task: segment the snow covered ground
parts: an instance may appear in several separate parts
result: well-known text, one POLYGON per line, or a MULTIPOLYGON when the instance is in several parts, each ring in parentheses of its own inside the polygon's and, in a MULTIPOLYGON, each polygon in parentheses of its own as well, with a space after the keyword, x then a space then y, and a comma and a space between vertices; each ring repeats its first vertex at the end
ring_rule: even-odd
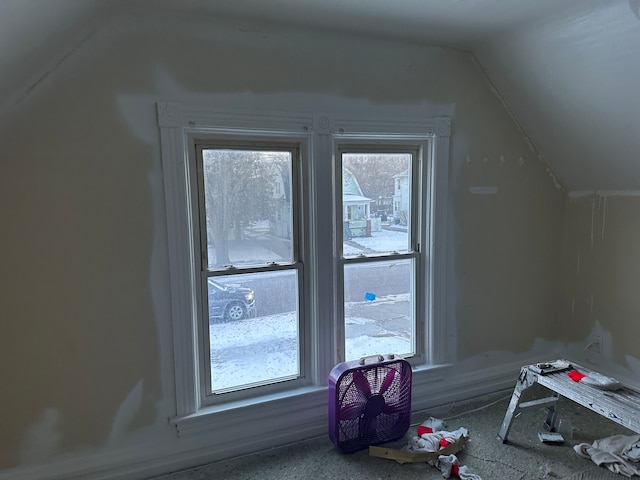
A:
MULTIPOLYGON (((210 353, 213 391, 218 391, 239 386, 298 376, 298 331, 294 312, 286 312, 281 314, 262 316, 229 323, 217 322, 210 324, 210 353)), ((409 316, 395 314, 391 321, 381 322, 366 313, 373 307, 390 307, 409 303, 408 295, 390 295, 385 297, 377 297, 374 302, 350 302, 345 307, 346 352, 349 360, 379 353, 407 353, 411 351, 409 316)), ((363 250, 385 252, 407 250, 407 233, 383 230, 367 238, 354 238, 345 248, 345 255, 354 255, 363 250)), ((263 259, 266 252, 252 252, 233 252, 246 258, 256 254, 263 259)))
POLYGON ((354 237, 350 242, 343 245, 344 256, 355 255, 363 251, 373 250, 377 252, 406 251, 408 244, 408 237, 406 232, 402 232, 384 229, 378 232, 373 232, 371 237, 354 237), (356 244, 363 248, 359 248, 353 244, 356 244))

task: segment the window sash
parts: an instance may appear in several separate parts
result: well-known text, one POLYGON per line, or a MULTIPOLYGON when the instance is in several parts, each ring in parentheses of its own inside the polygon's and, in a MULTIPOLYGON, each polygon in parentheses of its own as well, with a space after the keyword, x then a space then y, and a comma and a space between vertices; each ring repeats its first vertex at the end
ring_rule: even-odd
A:
POLYGON ((310 342, 306 338, 308 329, 304 326, 304 272, 301 246, 303 235, 300 185, 301 181, 302 161, 301 146, 299 142, 282 142, 269 136, 254 138, 250 135, 243 135, 242 138, 227 138, 227 136, 218 136, 210 138, 194 138, 192 142, 195 154, 190 165, 192 182, 192 216, 195 220, 192 225, 194 246, 192 251, 200 253, 193 256, 194 271, 198 273, 198 287, 195 293, 197 331, 199 342, 198 351, 200 406, 213 405, 258 395, 282 391, 307 382, 308 364, 305 360, 306 345, 310 342), (211 149, 216 150, 232 150, 289 152, 291 156, 291 223, 292 257, 289 261, 275 262, 264 262, 248 265, 209 266, 207 233, 204 163, 204 152, 211 149), (286 376, 225 389, 216 390, 212 384, 211 347, 209 329, 208 279, 233 277, 234 275, 253 274, 279 271, 295 271, 297 280, 296 284, 297 326, 298 337, 296 342, 298 374, 293 376, 286 376))
MULTIPOLYGON (((416 365, 425 360, 430 341, 425 336, 428 331, 424 322, 418 319, 427 319, 428 297, 420 294, 430 283, 423 278, 428 269, 424 255, 420 250, 421 244, 429 234, 429 222, 426 213, 429 177, 430 142, 426 141, 418 142, 414 139, 385 138, 384 136, 371 136, 361 135, 356 138, 341 137, 335 141, 336 172, 334 201, 336 212, 336 254, 338 266, 338 280, 342 287, 338 291, 338 306, 339 316, 342 320, 338 336, 341 340, 341 344, 337 345, 341 359, 354 360, 346 358, 346 325, 344 289, 345 279, 345 269, 349 266, 382 263, 392 260, 411 260, 411 287, 410 312, 411 334, 410 345, 412 356, 407 360, 416 365), (355 256, 345 256, 343 251, 344 241, 344 231, 341 225, 344 219, 342 181, 344 162, 344 154, 409 154, 411 159, 408 167, 410 179, 410 216, 408 224, 408 251, 371 254, 359 254, 355 256)), ((395 194, 399 185, 398 178, 391 186, 395 194)), ((399 352, 377 352, 381 353, 401 353, 399 352)))

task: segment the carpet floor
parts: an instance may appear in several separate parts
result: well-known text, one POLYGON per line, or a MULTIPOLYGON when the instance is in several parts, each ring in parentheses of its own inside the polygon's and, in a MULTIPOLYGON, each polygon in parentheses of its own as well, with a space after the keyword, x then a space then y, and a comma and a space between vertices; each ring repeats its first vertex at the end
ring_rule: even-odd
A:
POLYGON ((619 480, 627 478, 619 474, 614 473, 605 468, 599 467, 594 465, 594 466, 587 470, 583 472, 579 472, 568 476, 561 480, 619 480))
MULTIPOLYGON (((581 480, 609 480, 626 478, 610 472, 577 455, 572 446, 581 443, 591 443, 595 440, 619 433, 630 435, 632 432, 593 412, 563 398, 558 401, 557 408, 558 417, 570 421, 573 428, 572 436, 560 445, 541 443, 538 436, 546 417, 546 409, 525 411, 514 419, 506 444, 496 440, 512 392, 508 390, 420 412, 414 412, 412 420, 417 425, 431 416, 445 420, 446 428, 451 431, 463 426, 469 430, 469 441, 457 455, 460 463, 485 480, 527 480, 550 479, 581 480)), ((349 480, 434 480, 443 478, 440 471, 426 463, 402 464, 386 459, 372 457, 364 450, 351 454, 339 454, 326 435, 294 444, 157 477, 156 480, 207 480, 211 479, 242 480, 342 479, 349 480)), ((534 387, 527 391, 523 399, 545 396, 534 387)), ((400 448, 408 443, 406 437, 385 446, 400 448)), ((407 435, 415 435, 415 427, 411 427, 407 435)))

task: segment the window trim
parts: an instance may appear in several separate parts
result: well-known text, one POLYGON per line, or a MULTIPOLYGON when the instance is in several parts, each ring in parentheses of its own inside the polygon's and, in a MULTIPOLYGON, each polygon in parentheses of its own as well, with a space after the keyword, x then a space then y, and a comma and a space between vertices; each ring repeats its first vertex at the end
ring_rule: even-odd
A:
MULTIPOLYGON (((200 340, 196 295, 198 287, 195 255, 201 255, 199 250, 192 247, 200 242, 194 238, 194 218, 190 205, 197 200, 197 192, 193 191, 194 180, 189 177, 194 174, 189 168, 195 154, 194 142, 208 135, 222 135, 230 137, 246 138, 250 135, 255 138, 281 139, 298 142, 303 150, 310 151, 312 118, 307 115, 249 115, 232 111, 222 114, 212 110, 188 109, 179 104, 160 102, 156 105, 161 139, 161 152, 164 174, 169 250, 169 257, 174 344, 174 356, 176 399, 176 418, 186 417, 208 409, 202 402, 203 394, 200 387, 200 358, 199 351, 202 347, 200 340)), ((301 373, 306 377, 310 376, 308 364, 301 358, 301 373)), ((309 307, 305 306, 302 315, 306 315, 309 307)), ((305 249, 305 239, 299 248, 305 249)), ((304 346, 310 343, 305 338, 304 346)))
MULTIPOLYGON (((429 182, 433 187, 429 193, 431 234, 428 256, 431 260, 427 283, 434 286, 430 291, 431 300, 425 321, 425 332, 431 332, 433 340, 428 362, 416 366, 414 374, 414 391, 419 392, 420 385, 433 381, 434 373, 455 357, 455 327, 449 316, 452 290, 447 287, 448 179, 451 120, 446 117, 397 119, 365 114, 349 116, 269 111, 264 113, 228 110, 221 111, 205 106, 190 106, 162 101, 156 103, 157 122, 160 130, 161 154, 165 194, 172 312, 176 400, 176 416, 170 421, 177 426, 179 436, 221 428, 214 418, 220 418, 225 425, 245 419, 249 408, 252 415, 265 415, 275 404, 293 406, 298 415, 291 415, 293 431, 299 431, 301 414, 316 426, 321 416, 318 394, 326 388, 326 374, 339 359, 336 345, 341 339, 324 327, 336 321, 336 291, 335 283, 336 265, 317 261, 336 251, 331 230, 321 232, 319 228, 335 224, 335 211, 318 207, 318 186, 332 182, 334 173, 326 160, 334 155, 334 140, 348 136, 413 138, 430 138, 430 153, 433 159, 429 182), (308 222, 315 230, 302 241, 301 248, 314 254, 308 256, 304 280, 315 294, 305 302, 303 315, 307 316, 306 359, 309 363, 309 385, 279 393, 208 407, 201 406, 198 376, 198 333, 192 322, 179 320, 194 317, 193 311, 195 290, 193 271, 193 225, 189 214, 188 168, 190 147, 194 136, 201 136, 205 132, 244 136, 249 133, 271 137, 295 137, 307 146, 311 158, 305 185, 309 188, 308 222), (326 292, 332 294, 333 302, 319 301, 326 292), (311 405, 305 399, 312 399, 313 411, 309 409, 311 405)), ((288 427, 278 417, 278 431, 283 432, 288 427)))
POLYGON ((451 119, 447 117, 434 117, 417 120, 397 119, 379 119, 371 118, 355 121, 349 118, 338 118, 327 121, 329 128, 333 133, 334 151, 338 142, 357 143, 381 141, 386 143, 401 142, 416 142, 424 144, 423 158, 431 159, 429 163, 421 174, 420 181, 426 181, 425 192, 422 197, 421 214, 427 217, 423 219, 425 224, 430 226, 426 245, 421 246, 423 262, 429 262, 420 266, 425 279, 421 284, 434 287, 427 289, 425 303, 425 321, 421 327, 426 355, 415 358, 414 367, 418 370, 428 370, 451 361, 456 357, 455 325, 450 316, 450 307, 453 290, 450 286, 447 274, 448 256, 447 239, 449 228, 449 143, 451 132, 451 119))

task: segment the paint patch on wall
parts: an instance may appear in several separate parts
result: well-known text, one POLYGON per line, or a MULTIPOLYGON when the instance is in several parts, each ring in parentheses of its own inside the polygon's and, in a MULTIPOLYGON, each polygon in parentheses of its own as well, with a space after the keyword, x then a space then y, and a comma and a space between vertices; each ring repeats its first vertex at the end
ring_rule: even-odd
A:
POLYGON ((126 397, 118 410, 113 423, 109 437, 109 444, 113 445, 121 438, 124 436, 126 428, 131 424, 134 417, 141 407, 142 403, 143 385, 144 384, 143 379, 140 379, 130 393, 126 397))
POLYGON ((52 458, 57 451, 63 436, 60 430, 61 413, 55 408, 50 407, 45 409, 37 423, 28 430, 23 440, 20 452, 20 458, 21 464, 30 464, 43 463, 52 458))

